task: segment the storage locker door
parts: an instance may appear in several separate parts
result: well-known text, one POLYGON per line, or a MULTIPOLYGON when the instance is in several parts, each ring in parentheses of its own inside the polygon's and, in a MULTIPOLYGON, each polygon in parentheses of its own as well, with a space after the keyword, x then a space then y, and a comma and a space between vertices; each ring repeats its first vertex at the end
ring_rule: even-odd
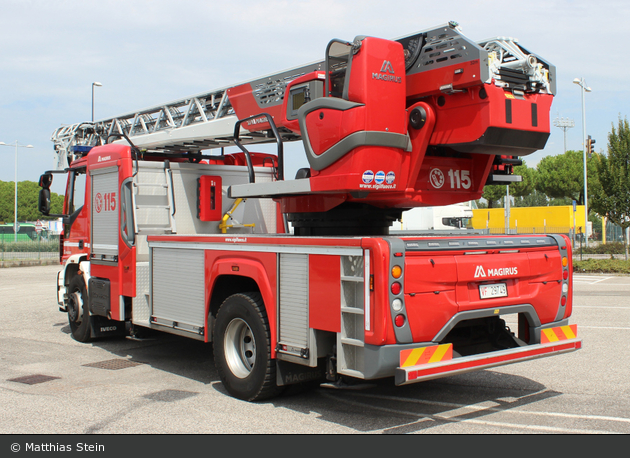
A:
POLYGON ((280 295, 279 318, 279 343, 283 348, 283 352, 299 356, 309 348, 308 290, 308 254, 280 254, 280 295))
POLYGON ((91 260, 118 262, 119 220, 118 167, 110 167, 91 171, 92 185, 92 226, 91 249, 91 260))

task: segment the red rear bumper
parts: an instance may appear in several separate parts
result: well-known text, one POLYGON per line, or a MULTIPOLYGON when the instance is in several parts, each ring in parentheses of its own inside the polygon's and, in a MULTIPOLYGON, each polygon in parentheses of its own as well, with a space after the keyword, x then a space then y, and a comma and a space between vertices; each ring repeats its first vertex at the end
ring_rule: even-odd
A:
POLYGON ((517 348, 457 358, 441 362, 424 364, 408 367, 398 367, 395 372, 395 385, 401 385, 415 383, 420 381, 434 379, 451 375, 490 368, 502 365, 570 352, 580 349, 582 345, 582 339, 566 340, 544 344, 531 345, 517 348))

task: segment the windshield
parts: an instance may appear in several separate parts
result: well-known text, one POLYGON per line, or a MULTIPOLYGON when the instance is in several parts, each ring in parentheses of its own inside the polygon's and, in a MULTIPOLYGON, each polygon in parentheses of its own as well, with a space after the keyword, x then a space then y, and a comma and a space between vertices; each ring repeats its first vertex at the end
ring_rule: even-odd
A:
POLYGON ((65 214, 69 216, 64 220, 64 236, 68 238, 72 224, 79 214, 85 202, 86 176, 86 167, 81 168, 70 171, 66 193, 65 208, 65 214))
POLYGON ((442 218, 442 225, 446 226, 463 229, 469 227, 469 225, 471 218, 461 217, 449 217, 447 218, 442 218))

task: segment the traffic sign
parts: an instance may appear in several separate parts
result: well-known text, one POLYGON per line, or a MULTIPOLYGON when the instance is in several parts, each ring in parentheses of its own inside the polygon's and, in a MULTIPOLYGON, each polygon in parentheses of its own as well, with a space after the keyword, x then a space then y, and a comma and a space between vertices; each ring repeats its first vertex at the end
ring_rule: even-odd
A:
POLYGON ((43 227, 43 225, 42 221, 38 220, 37 221, 35 225, 35 229, 38 234, 42 231, 43 227))

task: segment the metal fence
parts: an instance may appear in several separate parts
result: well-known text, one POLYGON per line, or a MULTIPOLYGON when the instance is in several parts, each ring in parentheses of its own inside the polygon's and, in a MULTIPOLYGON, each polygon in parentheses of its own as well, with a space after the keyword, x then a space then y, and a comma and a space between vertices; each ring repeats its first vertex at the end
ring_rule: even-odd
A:
MULTIPOLYGON (((9 261, 59 260, 59 235, 51 235, 46 239, 23 241, 9 241, 0 239, 0 262, 9 261)), ((518 227, 516 228, 492 228, 473 231, 477 234, 507 235, 556 234, 566 234, 572 241, 574 257, 611 259, 611 254, 582 254, 583 242, 582 233, 574 234, 571 227, 518 227)), ((609 243, 616 239, 622 239, 620 233, 612 233, 613 237, 606 237, 609 243)), ((405 232, 397 231, 391 231, 392 235, 401 235, 405 232)), ((612 255, 619 259, 625 255, 622 253, 612 255)), ((456 231, 447 235, 456 235, 460 231, 456 231)), ((589 241, 589 247, 594 242, 589 241)))
POLYGON ((488 234, 510 234, 514 235, 519 234, 527 235, 532 234, 563 234, 569 236, 573 241, 574 232, 571 227, 561 227, 543 226, 541 227, 529 227, 503 228, 492 228, 486 229, 488 234))
POLYGON ((26 241, 22 240, 14 241, 4 240, 0 240, 0 261, 44 260, 51 259, 59 259, 59 236, 55 235, 50 235, 49 237, 26 241))

